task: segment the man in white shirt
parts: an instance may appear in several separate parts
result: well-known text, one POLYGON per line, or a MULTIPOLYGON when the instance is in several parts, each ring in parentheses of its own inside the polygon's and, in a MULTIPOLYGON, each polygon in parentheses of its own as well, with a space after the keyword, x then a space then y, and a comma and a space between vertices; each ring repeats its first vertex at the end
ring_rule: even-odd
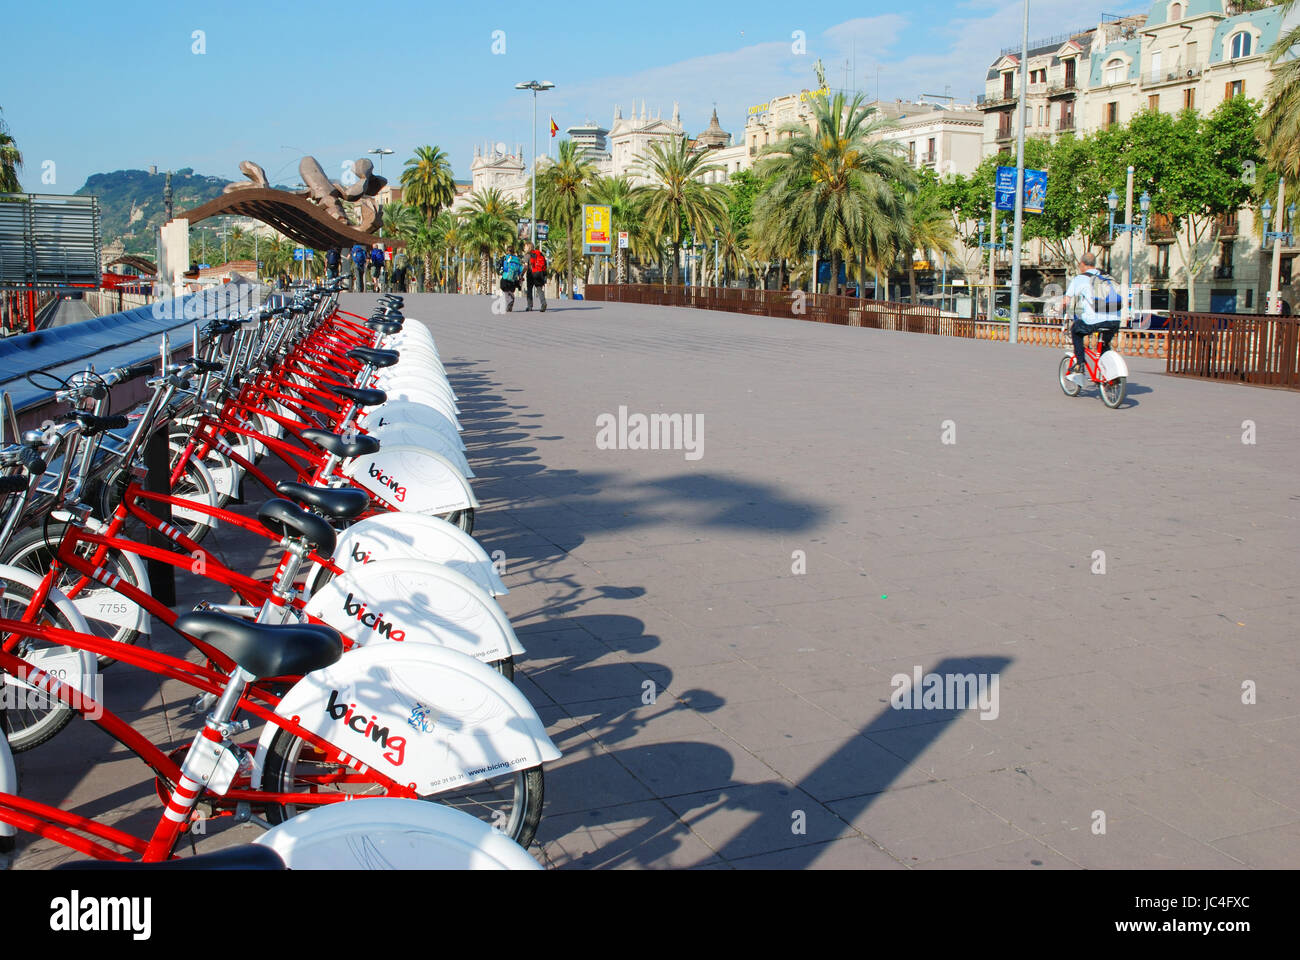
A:
POLYGON ((1067 379, 1082 386, 1088 382, 1085 358, 1084 338, 1093 333, 1101 333, 1100 354, 1109 349, 1111 340, 1120 327, 1120 298, 1113 281, 1097 269, 1095 255, 1086 251, 1079 260, 1079 274, 1074 277, 1068 286, 1062 302, 1063 315, 1072 319, 1071 334, 1076 358, 1067 379), (1098 309, 1098 300, 1103 302, 1102 310, 1098 309), (1099 295, 1099 291, 1105 291, 1106 299, 1099 295))

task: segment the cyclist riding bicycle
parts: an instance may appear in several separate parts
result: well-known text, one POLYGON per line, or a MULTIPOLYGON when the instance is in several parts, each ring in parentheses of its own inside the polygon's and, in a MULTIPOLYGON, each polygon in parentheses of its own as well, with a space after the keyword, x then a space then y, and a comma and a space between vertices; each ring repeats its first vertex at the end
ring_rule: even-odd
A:
POLYGON ((1075 358, 1068 379, 1079 385, 1087 384, 1084 339, 1092 333, 1101 333, 1100 353, 1104 354, 1110 347, 1110 342, 1120 328, 1121 295, 1113 279, 1097 269, 1095 255, 1086 251, 1079 259, 1079 274, 1072 279, 1062 300, 1063 315, 1071 319, 1071 332, 1075 358))

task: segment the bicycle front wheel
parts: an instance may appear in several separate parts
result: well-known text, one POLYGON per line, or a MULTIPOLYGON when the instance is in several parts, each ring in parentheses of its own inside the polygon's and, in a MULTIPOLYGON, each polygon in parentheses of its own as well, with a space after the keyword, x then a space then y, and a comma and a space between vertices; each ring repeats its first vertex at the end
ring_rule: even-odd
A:
MULTIPOLYGON (((541 818, 544 790, 542 768, 537 766, 471 784, 461 789, 420 798, 443 804, 470 814, 489 823, 526 848, 534 837, 541 818)), ((354 797, 385 795, 385 790, 287 730, 280 729, 270 744, 263 771, 261 790, 286 793, 349 794, 354 797)), ((310 807, 286 804, 268 806, 265 818, 274 825, 310 807)))
MULTIPOLYGON (((67 595, 80 583, 81 589, 71 601, 86 620, 91 635, 125 644, 135 644, 139 637, 140 610, 133 602, 102 583, 85 578, 77 571, 64 568, 53 586, 67 595)), ((66 529, 66 523, 25 529, 15 535, 0 561, 28 571, 40 579, 49 571, 55 560, 66 529)), ((120 551, 109 549, 99 565, 106 573, 127 584, 147 591, 147 585, 140 583, 134 569, 120 551)), ((77 547, 79 555, 89 559, 97 552, 97 545, 83 542, 77 547)), ((101 670, 116 662, 111 656, 98 655, 98 665, 101 670)))
MULTIPOLYGON (((0 728, 14 753, 26 751, 49 740, 65 727, 75 712, 56 698, 39 692, 0 670, 0 728)), ((0 572, 4 585, 0 595, 0 618, 21 620, 31 603, 39 577, 32 582, 26 572, 11 568, 11 573, 0 572)), ((67 598, 49 596, 33 621, 37 624, 67 630, 84 630, 85 623, 67 598)), ((34 638, 22 638, 14 650, 15 655, 57 674, 51 657, 76 653, 71 649, 34 638)), ((89 653, 81 653, 79 657, 68 657, 69 662, 83 661, 82 665, 74 667, 86 676, 93 661, 89 653)))
POLYGON ((1062 357, 1059 367, 1059 381, 1061 388, 1066 395, 1071 397, 1076 396, 1080 393, 1081 389, 1080 385, 1068 379, 1073 362, 1073 358, 1069 356, 1062 357))

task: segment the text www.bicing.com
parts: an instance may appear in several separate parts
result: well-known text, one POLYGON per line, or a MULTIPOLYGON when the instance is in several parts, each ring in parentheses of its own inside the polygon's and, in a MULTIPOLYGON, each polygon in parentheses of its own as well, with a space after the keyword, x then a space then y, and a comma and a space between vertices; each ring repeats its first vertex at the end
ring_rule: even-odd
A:
POLYGON ((1206 937, 1212 932, 1250 932, 1250 921, 1184 921, 1171 918, 1163 920, 1115 921, 1115 931, 1120 932, 1142 932, 1197 933, 1206 937))

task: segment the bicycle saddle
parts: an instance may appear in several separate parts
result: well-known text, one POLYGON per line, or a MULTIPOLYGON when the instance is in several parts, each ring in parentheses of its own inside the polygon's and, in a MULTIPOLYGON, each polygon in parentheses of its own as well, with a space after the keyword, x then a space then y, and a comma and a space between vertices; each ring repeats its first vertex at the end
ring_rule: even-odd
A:
POLYGON ((96 860, 71 862, 55 866, 53 870, 127 870, 131 871, 220 870, 283 870, 287 868, 282 858, 270 847, 259 844, 249 843, 218 851, 164 861, 146 863, 96 860))
POLYGON ((353 401, 360 406, 366 407, 371 406, 376 406, 387 401, 387 394, 382 390, 331 384, 326 385, 326 389, 345 398, 353 401))
POLYGON ((337 520, 346 520, 355 518, 365 511, 370 501, 369 493, 359 488, 353 487, 331 488, 317 487, 302 483, 285 481, 277 484, 277 491, 285 496, 319 510, 337 520))
POLYGON ((384 368, 398 363, 399 355, 396 351, 362 348, 358 347, 348 351, 346 356, 352 359, 361 361, 376 368, 384 368))
POLYGON ((223 653, 257 679, 303 675, 330 665, 340 659, 343 649, 340 633, 325 625, 303 624, 259 624, 214 611, 196 611, 184 614, 177 618, 175 629, 203 641, 223 653))
POLYGON ((403 328, 403 324, 397 320, 377 318, 367 321, 366 326, 380 334, 386 336, 400 332, 403 328))
POLYGON ((392 294, 387 294, 379 297, 380 304, 389 305, 399 309, 403 306, 404 300, 403 296, 392 294))
POLYGON ((319 516, 309 513, 287 499, 274 499, 266 502, 259 508, 257 516, 259 521, 274 533, 282 537, 299 537, 305 539, 321 557, 332 556, 336 542, 336 532, 319 516))
POLYGON ((359 434, 347 439, 338 434, 320 429, 309 428, 300 432, 302 437, 336 456, 349 458, 376 453, 380 448, 380 441, 376 438, 366 435, 359 434))

